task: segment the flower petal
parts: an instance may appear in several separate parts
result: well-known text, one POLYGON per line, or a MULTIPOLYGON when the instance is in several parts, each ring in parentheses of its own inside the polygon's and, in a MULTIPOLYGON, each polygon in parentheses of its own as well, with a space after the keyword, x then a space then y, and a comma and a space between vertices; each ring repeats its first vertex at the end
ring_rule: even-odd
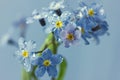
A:
POLYGON ((61 17, 60 17, 62 21, 66 21, 68 18, 69 20, 69 18, 71 14, 70 12, 66 11, 62 13, 61 17))
POLYGON ((83 34, 82 36, 81 36, 83 40, 84 40, 86 45, 89 45, 89 42, 83 34))
POLYGON ((76 30, 74 34, 76 39, 79 40, 81 36, 81 34, 80 30, 76 30))
POLYGON ((29 52, 31 52, 34 48, 35 50, 36 45, 35 41, 30 40, 30 41, 27 42, 26 47, 29 52))
POLYGON ((69 48, 70 46, 70 42, 66 40, 65 41, 64 43, 66 48, 69 48))
POLYGON ((26 71, 29 72, 33 69, 32 68, 31 62, 29 58, 25 58, 23 62, 23 65, 26 71))
POLYGON ((45 60, 46 59, 50 59, 52 55, 52 53, 50 49, 46 49, 42 54, 42 58, 45 60))
POLYGON ((59 64, 63 61, 63 57, 60 55, 53 55, 51 59, 52 65, 56 65, 59 64))
POLYGON ((14 55, 16 58, 17 59, 18 59, 21 63, 24 59, 21 54, 22 52, 18 50, 19 51, 16 51, 14 55))
POLYGON ((46 69, 47 68, 43 66, 39 66, 35 71, 35 75, 39 78, 43 76, 45 73, 46 69))
POLYGON ((57 70, 55 66, 49 66, 47 69, 47 71, 49 75, 49 76, 56 77, 57 75, 57 70))
POLYGON ((67 35, 67 31, 63 30, 62 32, 61 30, 60 37, 63 41, 64 40, 65 40, 67 35))
POLYGON ((35 65, 40 65, 41 66, 42 65, 44 60, 40 57, 41 58, 38 58, 32 61, 32 64, 35 65))
POLYGON ((25 42, 24 38, 20 38, 18 42, 20 49, 24 49, 25 47, 25 42))

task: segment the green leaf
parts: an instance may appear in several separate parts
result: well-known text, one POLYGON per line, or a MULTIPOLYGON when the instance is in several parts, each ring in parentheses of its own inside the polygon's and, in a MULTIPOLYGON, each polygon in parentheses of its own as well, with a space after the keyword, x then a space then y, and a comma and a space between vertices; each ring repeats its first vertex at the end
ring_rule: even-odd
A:
POLYGON ((64 80, 64 79, 66 72, 67 66, 67 62, 65 58, 64 58, 63 62, 60 64, 59 69, 59 74, 57 80, 64 80))

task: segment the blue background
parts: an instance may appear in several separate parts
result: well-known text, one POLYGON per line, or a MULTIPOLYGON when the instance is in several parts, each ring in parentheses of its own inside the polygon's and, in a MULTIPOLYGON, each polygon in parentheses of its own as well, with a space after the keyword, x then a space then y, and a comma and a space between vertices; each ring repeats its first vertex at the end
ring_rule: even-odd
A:
MULTIPOLYGON (((95 46, 97 45, 95 43, 92 39, 91 41, 91 45, 86 46, 81 40, 81 42, 79 46, 75 46, 67 49, 63 47, 63 44, 59 49, 59 53, 66 57, 68 61, 68 65, 67 72, 65 79, 66 80, 120 80, 120 32, 119 20, 120 18, 120 8, 119 10, 120 5, 120 1, 118 0, 103 0, 102 3, 104 6, 105 10, 107 14, 107 20, 110 26, 109 29, 110 36, 105 35, 101 37, 100 36, 101 41, 100 45, 95 46)), ((7 32, 13 25, 12 26, 13 21, 20 18, 22 16, 30 16, 33 10, 36 9, 40 9, 43 7, 47 7, 48 5, 52 0, 0 0, 0 36, 1 36, 7 32)), ((18 62, 13 56, 14 53, 17 49, 13 47, 7 45, 3 47, 0 47, 0 80, 20 80, 21 70, 22 67, 21 66, 18 62)), ((29 40, 31 39, 36 41, 38 46, 37 48, 38 50, 41 44, 42 46, 42 41, 43 43, 46 35, 42 33, 43 32, 38 22, 34 22, 36 23, 30 25, 28 30, 27 33, 27 40, 29 40)), ((70 6, 75 8, 75 6, 78 1, 79 0, 67 0, 67 1, 70 5, 70 6)), ((48 76, 46 75, 45 75, 42 80, 50 80, 48 76)), ((17 29, 14 34, 14 35, 18 35, 17 29)), ((17 41, 17 37, 13 37, 16 39, 17 41)), ((90 0, 88 0, 89 3, 90 0)))

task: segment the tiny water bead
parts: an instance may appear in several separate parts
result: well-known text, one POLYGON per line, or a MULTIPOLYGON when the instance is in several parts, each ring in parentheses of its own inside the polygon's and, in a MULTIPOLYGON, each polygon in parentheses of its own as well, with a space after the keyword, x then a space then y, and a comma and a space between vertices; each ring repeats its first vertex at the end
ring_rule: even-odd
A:
POLYGON ((56 24, 56 28, 61 28, 63 26, 63 22, 61 21, 56 21, 56 22, 55 26, 56 24))
POLYGON ((93 16, 95 13, 93 9, 89 9, 88 11, 88 15, 91 16, 93 16))
POLYGON ((27 57, 29 56, 29 52, 25 50, 22 52, 22 56, 26 58, 27 57))
POLYGON ((74 35, 71 33, 70 32, 67 36, 67 39, 70 41, 74 40, 74 35))
POLYGON ((43 65, 47 67, 51 65, 51 61, 49 60, 45 60, 43 63, 43 65))

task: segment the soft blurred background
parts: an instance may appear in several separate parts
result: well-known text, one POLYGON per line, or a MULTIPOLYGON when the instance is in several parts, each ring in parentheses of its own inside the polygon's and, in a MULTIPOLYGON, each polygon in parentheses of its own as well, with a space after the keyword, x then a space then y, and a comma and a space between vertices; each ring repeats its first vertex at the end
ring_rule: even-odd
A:
MULTIPOLYGON (((63 47, 63 44, 59 49, 59 53, 66 57, 66 58, 68 62, 68 66, 66 76, 64 80, 120 80, 120 34, 119 36, 120 28, 119 24, 120 14, 120 8, 119 10, 120 4, 119 6, 120 1, 118 0, 103 0, 101 1, 104 6, 105 10, 107 14, 107 20, 109 24, 109 30, 110 36, 105 35, 101 37, 100 36, 101 42, 99 45, 96 45, 94 41, 91 41, 91 44, 87 46, 82 42, 81 42, 79 46, 73 47, 67 49, 63 47)), ((43 7, 47 7, 49 2, 53 1, 51 0, 0 0, 0 36, 1 36, 7 32, 13 25, 13 22, 17 20, 21 17, 23 16, 27 17, 31 15, 32 11, 35 9, 40 9, 43 7)), ((0 80, 20 80, 21 74, 21 66, 18 62, 14 57, 13 54, 18 49, 12 46, 5 45, 5 46, 0 47, 0 80)), ((38 51, 40 47, 44 41, 46 34, 44 34, 41 27, 38 22, 36 22, 28 26, 27 35, 27 40, 29 40, 31 39, 36 41, 37 43, 37 49, 38 51)), ((75 8, 76 4, 77 4, 78 0, 66 0, 69 4, 70 6, 75 8)), ((19 30, 15 30, 17 31, 14 31, 14 39, 17 40, 17 35, 19 34, 19 30)), ((49 80, 49 78, 47 75, 43 77, 43 80, 49 80)), ((89 2, 91 0, 85 0, 89 2)))

